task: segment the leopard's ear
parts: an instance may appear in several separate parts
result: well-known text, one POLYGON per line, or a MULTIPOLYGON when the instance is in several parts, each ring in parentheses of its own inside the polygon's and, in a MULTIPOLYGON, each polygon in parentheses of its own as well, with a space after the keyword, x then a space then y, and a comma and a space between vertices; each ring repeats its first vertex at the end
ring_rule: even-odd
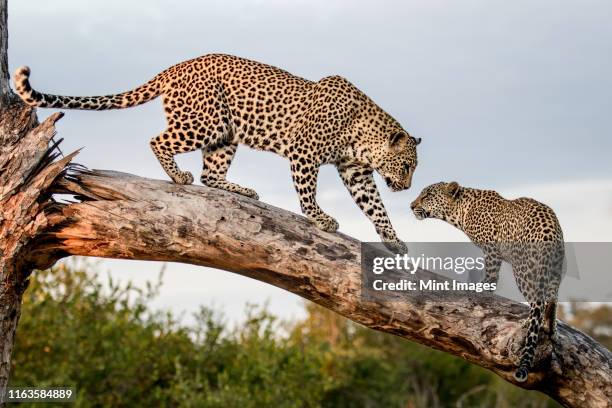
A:
POLYGON ((459 194, 460 188, 459 184, 457 182, 453 181, 453 182, 447 184, 446 189, 447 193, 453 198, 457 198, 459 194))
POLYGON ((402 142, 406 140, 408 136, 405 132, 396 132, 391 135, 389 140, 389 144, 391 147, 395 147, 399 146, 402 142))
POLYGON ((413 137, 415 144, 415 145, 419 145, 421 143, 422 139, 420 137, 418 138, 413 137))

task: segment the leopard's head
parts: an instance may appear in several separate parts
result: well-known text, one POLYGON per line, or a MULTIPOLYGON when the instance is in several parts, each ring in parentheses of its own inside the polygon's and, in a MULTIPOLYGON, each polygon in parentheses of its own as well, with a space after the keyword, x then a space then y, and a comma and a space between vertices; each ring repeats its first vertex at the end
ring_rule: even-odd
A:
POLYGON ((389 188, 395 191, 404 190, 410 188, 413 174, 417 165, 417 153, 416 146, 421 142, 421 138, 416 138, 410 135, 404 130, 392 132, 388 139, 383 141, 382 146, 374 150, 372 156, 373 166, 384 179, 389 188))
POLYGON ((424 188, 420 194, 411 204, 411 208, 417 219, 422 220, 426 218, 433 218, 447 220, 451 215, 456 203, 461 188, 456 181, 448 183, 440 182, 424 188))

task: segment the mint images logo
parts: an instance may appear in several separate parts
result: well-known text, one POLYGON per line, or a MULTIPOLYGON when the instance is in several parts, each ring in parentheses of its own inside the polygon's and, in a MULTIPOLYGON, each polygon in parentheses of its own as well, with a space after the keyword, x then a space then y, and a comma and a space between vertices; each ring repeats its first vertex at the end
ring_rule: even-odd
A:
MULTIPOLYGON (((391 300, 395 301, 403 297, 426 293, 431 294, 436 292, 450 300, 455 301, 461 296, 470 297, 480 291, 483 296, 494 291, 496 295, 520 302, 527 301, 519 290, 510 263, 504 260, 498 273, 499 280, 495 286, 478 285, 485 278, 485 259, 483 251, 471 242, 407 242, 408 254, 390 252, 381 242, 361 244, 361 262, 362 272, 361 293, 366 301, 391 300)), ((612 242, 565 242, 564 247, 564 260, 562 270, 562 279, 558 295, 559 301, 587 302, 612 302, 612 276, 609 272, 609 268, 612 263, 612 242)), ((518 257, 533 245, 549 245, 545 243, 524 244, 520 243, 508 243, 510 249, 515 248, 518 257)), ((540 280, 546 283, 546 277, 541 277, 540 280)))
POLYGON ((472 245, 466 245, 462 243, 442 243, 408 244, 409 254, 393 254, 388 251, 379 243, 363 243, 362 248, 362 295, 371 300, 388 299, 434 292, 444 295, 453 293, 460 296, 471 293, 494 292, 497 288, 496 283, 487 283, 481 282, 484 276, 485 264, 485 259, 482 251, 472 245))
POLYGON ((455 291, 459 292, 472 291, 478 293, 486 291, 494 292, 497 288, 497 283, 468 282, 462 282, 454 280, 439 281, 435 279, 419 279, 415 281, 411 280, 403 279, 396 281, 389 282, 382 279, 375 279, 372 283, 372 289, 376 291, 455 291))
POLYGON ((372 258, 371 273, 379 276, 371 281, 371 289, 376 291, 471 291, 479 293, 486 291, 496 291, 496 283, 464 282, 452 279, 453 274, 462 275, 467 271, 482 271, 485 267, 484 256, 428 256, 424 254, 413 256, 406 254, 397 254, 393 256, 377 256, 372 258), (443 272, 445 276, 450 273, 451 279, 447 280, 441 279, 402 279, 401 275, 409 274, 414 275, 420 268, 429 271, 443 272), (380 276, 386 273, 388 276, 380 276), (401 277, 398 279, 398 272, 401 277))

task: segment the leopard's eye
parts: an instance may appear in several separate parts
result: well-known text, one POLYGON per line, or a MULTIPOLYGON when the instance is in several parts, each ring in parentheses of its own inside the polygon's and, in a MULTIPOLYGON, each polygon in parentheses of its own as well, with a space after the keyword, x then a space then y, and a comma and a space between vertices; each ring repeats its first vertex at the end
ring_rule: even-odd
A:
POLYGON ((411 168, 412 167, 408 164, 404 164, 404 169, 406 173, 409 173, 411 168))

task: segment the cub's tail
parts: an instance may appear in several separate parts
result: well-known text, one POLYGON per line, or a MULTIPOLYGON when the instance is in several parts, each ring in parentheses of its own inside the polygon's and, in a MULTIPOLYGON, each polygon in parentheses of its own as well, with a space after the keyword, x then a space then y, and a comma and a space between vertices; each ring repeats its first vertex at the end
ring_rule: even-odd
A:
POLYGON ((537 346, 538 346, 538 340, 544 317, 543 303, 539 301, 534 305, 530 305, 530 312, 527 320, 528 328, 527 334, 521 352, 521 356, 519 366, 514 375, 515 380, 522 382, 526 381, 529 373, 532 367, 537 346))
POLYGON ((133 90, 118 94, 101 96, 77 97, 79 96, 64 96, 40 93, 32 88, 29 82, 30 69, 27 67, 22 67, 16 70, 15 77, 15 88, 18 94, 25 103, 31 106, 68 109, 98 110, 119 109, 136 106, 152 100, 161 94, 161 82, 158 76, 139 87, 133 90))

